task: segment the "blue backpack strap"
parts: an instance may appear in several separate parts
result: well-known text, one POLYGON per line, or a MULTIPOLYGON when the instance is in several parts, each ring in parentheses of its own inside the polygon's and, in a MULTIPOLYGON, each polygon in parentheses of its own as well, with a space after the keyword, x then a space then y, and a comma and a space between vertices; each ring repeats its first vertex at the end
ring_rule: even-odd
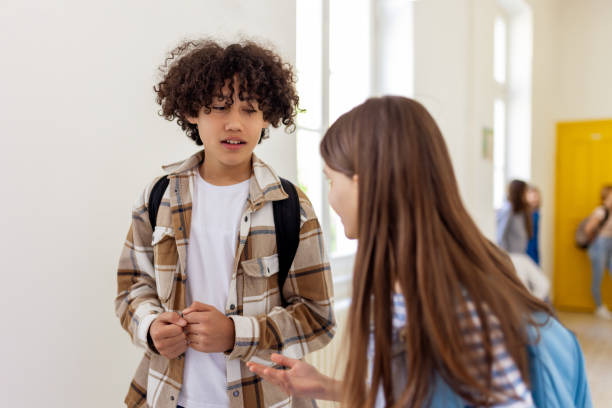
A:
POLYGON ((151 193, 149 197, 148 207, 149 219, 153 230, 155 229, 157 216, 159 207, 161 203, 162 198, 169 184, 169 180, 167 175, 159 179, 154 185, 152 189, 151 193))
POLYGON ((273 210, 277 249, 279 261, 278 283, 282 305, 286 306, 287 302, 283 295, 282 290, 295 256, 299 243, 300 219, 300 207, 298 194, 296 189, 292 183, 286 179, 280 178, 281 184, 284 191, 289 195, 288 199, 273 201, 273 210))

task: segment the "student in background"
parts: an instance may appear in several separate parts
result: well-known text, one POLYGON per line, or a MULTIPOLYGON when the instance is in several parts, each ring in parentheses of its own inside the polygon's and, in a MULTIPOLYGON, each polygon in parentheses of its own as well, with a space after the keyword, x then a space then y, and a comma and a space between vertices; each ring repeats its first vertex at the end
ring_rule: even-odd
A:
POLYGON ((527 184, 521 180, 512 180, 509 185, 507 199, 497 213, 497 244, 508 253, 526 253, 528 242, 533 236, 532 214, 527 199, 527 184))
POLYGON ((532 214, 532 219, 533 233, 531 238, 528 242, 527 249, 527 255, 538 265, 540 265, 539 242, 539 224, 540 218, 541 196, 540 190, 536 187, 529 184, 526 198, 532 214))
POLYGON ((476 406, 503 407, 592 407, 581 352, 575 337, 554 318, 548 305, 532 296, 518 279, 506 254, 483 236, 464 207, 444 140, 434 120, 423 106, 411 99, 390 96, 370 99, 339 118, 325 134, 320 147, 330 185, 329 202, 341 219, 346 237, 359 240, 353 277, 352 299, 348 319, 348 351, 343 382, 325 376, 306 363, 273 353, 272 360, 288 369, 276 369, 251 362, 247 364, 251 370, 294 395, 342 401, 345 407, 453 407, 476 406))
POLYGON ((594 209, 585 228, 586 235, 595 237, 588 249, 588 253, 592 269, 592 280, 591 291, 596 307, 595 315, 603 319, 612 320, 612 315, 602 300, 601 287, 606 268, 612 274, 612 217, 609 215, 612 210, 612 186, 604 186, 601 191, 601 198, 602 204, 594 209))

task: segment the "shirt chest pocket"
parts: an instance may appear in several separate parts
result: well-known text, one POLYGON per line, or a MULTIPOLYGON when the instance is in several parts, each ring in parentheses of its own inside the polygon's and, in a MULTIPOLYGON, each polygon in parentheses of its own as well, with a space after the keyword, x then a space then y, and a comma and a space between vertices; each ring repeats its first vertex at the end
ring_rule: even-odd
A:
POLYGON ((257 315, 262 313, 266 313, 273 307, 281 304, 278 284, 279 262, 277 253, 269 256, 251 259, 241 262, 241 267, 244 272, 243 305, 243 315, 257 315))
POLYGON ((175 280, 178 270, 178 253, 173 229, 168 227, 156 227, 153 233, 152 244, 154 252, 154 265, 157 294, 160 300, 165 307, 171 307, 175 280))

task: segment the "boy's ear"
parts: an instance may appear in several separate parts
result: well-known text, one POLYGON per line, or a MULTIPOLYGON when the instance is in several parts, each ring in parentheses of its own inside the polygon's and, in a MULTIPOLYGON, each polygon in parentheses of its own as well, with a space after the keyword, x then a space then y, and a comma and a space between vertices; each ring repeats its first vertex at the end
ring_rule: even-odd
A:
POLYGON ((197 118, 191 116, 185 115, 185 119, 191 124, 193 125, 197 124, 197 118))

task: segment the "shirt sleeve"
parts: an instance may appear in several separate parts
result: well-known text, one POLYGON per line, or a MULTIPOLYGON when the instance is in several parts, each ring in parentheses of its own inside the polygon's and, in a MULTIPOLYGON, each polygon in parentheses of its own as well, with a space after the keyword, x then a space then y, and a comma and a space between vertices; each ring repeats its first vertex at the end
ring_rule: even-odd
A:
POLYGON ((151 352, 157 353, 148 344, 147 337, 150 325, 163 310, 157 294, 153 262, 152 229, 148 213, 147 202, 154 179, 138 197, 133 207, 132 214, 132 221, 120 257, 117 272, 117 295, 115 299, 115 312, 120 321, 122 326, 129 334, 132 339, 133 343, 151 352))

